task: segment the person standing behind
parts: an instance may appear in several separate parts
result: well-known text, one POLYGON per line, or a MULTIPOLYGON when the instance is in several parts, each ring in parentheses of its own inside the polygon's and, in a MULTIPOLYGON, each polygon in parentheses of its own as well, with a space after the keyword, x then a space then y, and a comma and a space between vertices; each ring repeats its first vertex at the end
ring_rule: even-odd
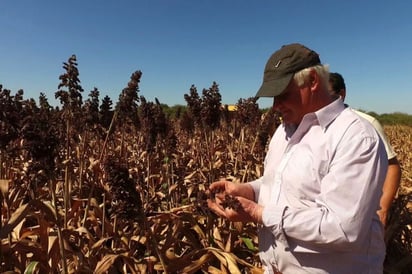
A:
MULTIPOLYGON (((383 192, 380 201, 380 208, 377 212, 383 225, 386 226, 389 211, 393 201, 397 195, 398 189, 400 185, 401 175, 401 168, 396 154, 394 150, 390 144, 389 140, 385 133, 383 128, 377 119, 363 112, 356 110, 354 110, 358 115, 364 118, 372 124, 377 131, 381 138, 384 143, 385 147, 388 157, 388 168, 383 188, 383 192)), ((344 79, 341 74, 334 72, 336 73, 330 73, 329 79, 330 89, 331 94, 338 95, 344 100, 346 95, 346 87, 344 79)))
POLYGON ((329 94, 329 71, 327 65, 322 64, 317 53, 298 43, 294 43, 282 47, 271 55, 265 67, 262 85, 256 95, 258 97, 274 97, 273 109, 281 113, 283 122, 276 130, 271 139, 264 163, 264 172, 262 177, 247 183, 237 183, 224 180, 213 182, 209 188, 214 195, 207 201, 210 209, 220 216, 232 221, 251 222, 258 224, 259 255, 266 273, 298 274, 303 273, 336 274, 359 273, 383 273, 383 263, 385 256, 385 245, 383 237, 383 227, 376 212, 378 208, 387 169, 387 155, 381 139, 372 125, 344 105, 343 100, 329 94), (227 197, 231 203, 235 198, 238 202, 234 208, 228 204, 227 197))

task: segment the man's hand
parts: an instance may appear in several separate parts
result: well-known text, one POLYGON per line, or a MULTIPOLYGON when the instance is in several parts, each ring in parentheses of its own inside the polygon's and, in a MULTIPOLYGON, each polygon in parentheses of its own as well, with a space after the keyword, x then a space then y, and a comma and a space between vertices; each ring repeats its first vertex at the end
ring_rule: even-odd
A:
POLYGON ((249 222, 262 223, 262 215, 263 207, 259 205, 253 201, 240 196, 229 196, 232 201, 227 201, 228 197, 228 194, 223 193, 219 193, 215 195, 215 199, 208 199, 208 207, 218 215, 227 219, 234 222, 249 222), (235 203, 232 207, 231 203, 235 203), (235 198, 237 202, 233 201, 235 198))
POLYGON ((209 188, 210 192, 213 194, 220 193, 224 193, 233 196, 240 196, 253 201, 255 197, 254 196, 254 192, 252 188, 249 184, 245 184, 235 183, 230 181, 220 180, 222 181, 217 181, 212 183, 209 188))

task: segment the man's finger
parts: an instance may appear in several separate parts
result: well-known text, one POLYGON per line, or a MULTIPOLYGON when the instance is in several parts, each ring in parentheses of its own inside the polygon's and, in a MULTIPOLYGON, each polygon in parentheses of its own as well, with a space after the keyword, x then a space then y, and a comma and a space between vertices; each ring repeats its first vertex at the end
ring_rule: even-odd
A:
POLYGON ((208 199, 207 201, 208 205, 209 208, 217 214, 221 216, 225 217, 225 213, 224 209, 215 202, 211 201, 213 200, 208 199))

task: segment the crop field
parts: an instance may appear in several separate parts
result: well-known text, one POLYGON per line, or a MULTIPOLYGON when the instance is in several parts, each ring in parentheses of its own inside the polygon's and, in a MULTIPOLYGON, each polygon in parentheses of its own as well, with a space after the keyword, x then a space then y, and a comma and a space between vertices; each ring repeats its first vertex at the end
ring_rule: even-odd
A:
MULTIPOLYGON (((61 76, 62 83, 55 95, 63 103, 61 108, 52 108, 42 94, 38 103, 24 99, 22 93, 11 94, 9 90, 0 88, 0 195, 1 211, 0 234, 1 238, 0 273, 262 273, 257 252, 258 245, 255 224, 229 223, 217 217, 206 206, 208 184, 221 178, 243 183, 258 178, 263 172, 263 162, 269 138, 279 123, 279 117, 271 111, 261 112, 254 98, 238 100, 237 111, 232 112, 221 106, 219 90, 215 83, 199 95, 194 85, 185 96, 187 106, 172 115, 166 113, 159 102, 149 102, 137 94, 141 73, 136 71, 119 97, 119 102, 112 109, 110 99, 105 97, 100 105, 98 89, 91 91, 87 100, 82 102, 75 67, 70 61, 66 64, 67 73, 61 76)), ((386 232, 388 252, 385 268, 388 273, 410 273, 412 258, 411 198, 412 186, 412 127, 393 125, 384 127, 395 148, 402 167, 402 184, 386 232)))

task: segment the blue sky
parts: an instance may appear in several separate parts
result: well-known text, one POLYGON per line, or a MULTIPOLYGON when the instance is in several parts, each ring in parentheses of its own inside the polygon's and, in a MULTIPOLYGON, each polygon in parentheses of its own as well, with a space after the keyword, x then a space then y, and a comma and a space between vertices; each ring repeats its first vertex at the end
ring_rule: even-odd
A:
MULTIPOLYGON (((84 100, 95 86, 99 89, 101 98, 107 95, 115 102, 135 70, 143 71, 139 94, 153 102, 155 97, 167 105, 186 104, 184 97, 192 84, 196 86, 200 95, 204 88, 209 88, 215 80, 219 86, 223 104, 235 104, 240 99, 254 96, 261 83, 265 64, 269 56, 282 45, 297 42, 301 43, 318 52, 323 63, 330 65, 330 70, 341 73, 345 78, 347 86, 346 102, 355 108, 382 113, 402 112, 412 114, 412 1, 360 0, 334 1, 330 0, 294 1, 259 0, 255 1, 231 0, 72 0, 68 1, 48 0, 1 0, 0 5, 0 83, 14 94, 19 89, 24 89, 24 97, 37 99, 41 92, 45 93, 51 104, 58 104, 54 97, 63 70, 62 65, 72 54, 76 53, 84 100)), ((271 106, 271 99, 259 99, 260 107, 271 106)))

